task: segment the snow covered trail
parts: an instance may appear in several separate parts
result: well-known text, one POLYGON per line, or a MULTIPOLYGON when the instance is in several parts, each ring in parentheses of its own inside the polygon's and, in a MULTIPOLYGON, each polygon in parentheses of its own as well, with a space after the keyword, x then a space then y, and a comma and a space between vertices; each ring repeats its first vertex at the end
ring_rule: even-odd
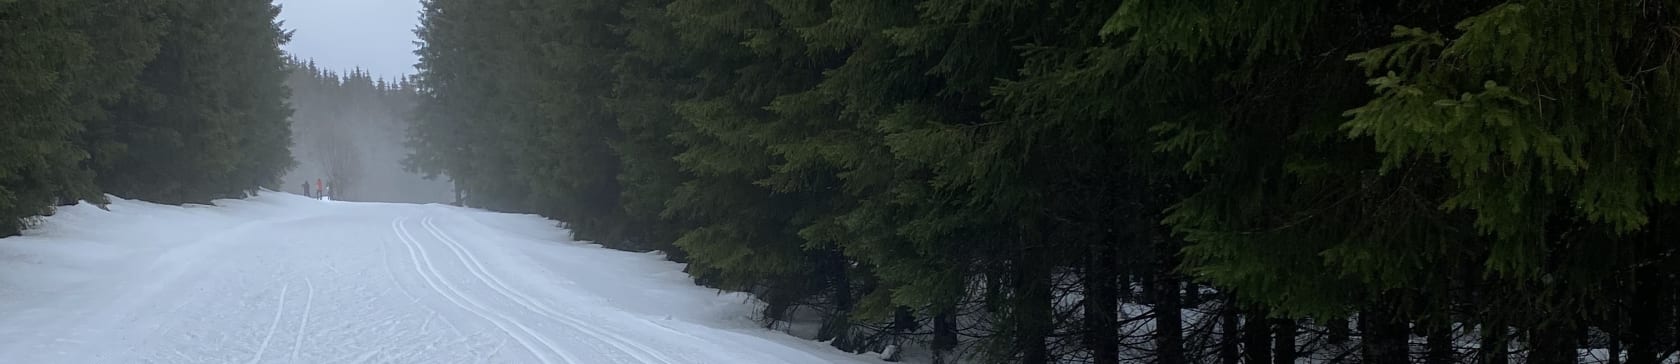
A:
POLYGON ((628 253, 571 241, 553 222, 535 216, 492 213, 449 206, 323 202, 278 192, 206 206, 173 207, 118 200, 106 211, 84 205, 65 208, 22 237, 0 239, 0 362, 59 363, 570 363, 861 363, 879 360, 835 351, 825 345, 758 328, 749 320, 757 302, 744 294, 723 294, 693 285, 678 265, 653 254, 628 253))

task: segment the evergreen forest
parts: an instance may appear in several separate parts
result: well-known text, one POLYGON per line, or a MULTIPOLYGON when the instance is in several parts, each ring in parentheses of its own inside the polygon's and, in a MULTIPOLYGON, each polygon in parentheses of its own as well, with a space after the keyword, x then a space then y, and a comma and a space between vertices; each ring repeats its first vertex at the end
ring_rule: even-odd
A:
POLYGON ((161 0, 0 0, 0 236, 16 235, 39 216, 52 213, 52 206, 86 201, 103 203, 108 195, 168 204, 207 203, 215 199, 246 197, 264 187, 276 188, 283 173, 292 166, 287 80, 290 70, 279 48, 290 36, 275 19, 280 8, 263 1, 161 0))
MULTIPOLYGON (((664 252, 703 285, 757 295, 767 327, 814 320, 813 337, 843 350, 924 352, 936 364, 964 361, 1027 363, 1514 363, 1657 363, 1680 349, 1680 193, 1680 3, 1657 0, 1460 0, 1380 1, 1258 0, 425 0, 409 167, 451 178, 470 207, 539 214, 564 222, 578 238, 625 250, 664 252)), ((47 104, 80 111, 127 97, 84 93, 111 87, 78 87, 139 75, 135 92, 161 86, 147 76, 188 66, 170 58, 91 75, 71 61, 126 57, 146 47, 100 48, 110 40, 95 37, 52 56, 64 67, 27 73, 29 82, 75 81, 17 100, 30 127, 2 134, 47 157, 0 164, 8 182, 31 174, 74 180, 101 166, 103 115, 45 113, 47 104)), ((24 185, 11 200, 44 201, 67 191, 24 185)), ((28 33, 44 43, 78 34, 74 21, 51 33, 28 33)), ((133 188, 133 176, 98 174, 105 188, 133 188)), ((192 181, 181 192, 219 184, 192 181)), ((162 55, 184 40, 165 39, 162 55)))

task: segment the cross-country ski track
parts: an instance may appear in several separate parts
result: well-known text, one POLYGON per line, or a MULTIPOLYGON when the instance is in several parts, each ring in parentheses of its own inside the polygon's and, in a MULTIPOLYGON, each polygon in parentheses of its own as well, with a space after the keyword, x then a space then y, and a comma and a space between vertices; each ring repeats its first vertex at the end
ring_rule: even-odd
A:
POLYGON ((878 358, 835 351, 828 346, 759 327, 751 320, 758 303, 747 295, 694 286, 681 267, 655 254, 617 251, 571 240, 555 222, 530 215, 503 214, 442 205, 330 202, 271 192, 254 198, 180 207, 116 200, 104 210, 85 204, 60 209, 20 237, 0 239, 0 363, 532 363, 555 364, 636 363, 879 363, 878 358))

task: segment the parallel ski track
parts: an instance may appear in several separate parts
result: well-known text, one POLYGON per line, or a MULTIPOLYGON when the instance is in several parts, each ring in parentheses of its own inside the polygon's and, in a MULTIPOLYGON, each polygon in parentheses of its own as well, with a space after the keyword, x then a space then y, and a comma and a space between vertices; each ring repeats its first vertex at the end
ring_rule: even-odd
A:
POLYGON ((286 297, 289 286, 289 282, 282 287, 278 305, 275 312, 275 316, 267 333, 253 357, 248 363, 255 363, 261 360, 271 341, 279 325, 285 309, 286 297))
POLYGON ((421 225, 438 240, 448 246, 460 261, 482 282, 506 298, 533 312, 570 327, 610 346, 630 356, 643 363, 657 363, 674 364, 675 362, 658 351, 616 334, 607 331, 594 329, 589 325, 567 314, 543 304, 517 290, 511 288, 487 269, 475 255, 458 241, 449 236, 433 223, 433 218, 427 217, 421 220, 421 225))
POLYGON ((412 303, 426 310, 429 314, 427 320, 422 324, 421 331, 426 333, 431 320, 434 316, 443 321, 456 336, 465 337, 466 335, 446 317, 442 317, 436 310, 426 305, 420 304, 420 299, 413 294, 408 288, 402 285, 395 270, 391 267, 390 260, 390 254, 386 248, 386 244, 380 243, 380 252, 385 270, 392 281, 394 286, 412 303))
POLYGON ((298 360, 304 341, 307 328, 311 313, 313 298, 315 294, 315 290, 310 279, 306 277, 304 279, 308 289, 308 293, 303 314, 294 345, 290 360, 295 363, 298 360))
POLYGON ((580 363, 580 361, 561 350, 542 336, 515 320, 480 303, 464 294, 452 284, 437 270, 424 246, 410 234, 403 224, 406 219, 397 219, 392 221, 392 228, 408 250, 411 258, 414 262, 416 271, 426 282, 429 287, 455 305, 489 322, 514 340, 541 362, 546 364, 553 363, 550 356, 559 356, 562 363, 580 363), (530 340, 534 340, 547 350, 549 355, 545 355, 530 340), (517 334, 510 326, 516 329, 524 335, 517 334))

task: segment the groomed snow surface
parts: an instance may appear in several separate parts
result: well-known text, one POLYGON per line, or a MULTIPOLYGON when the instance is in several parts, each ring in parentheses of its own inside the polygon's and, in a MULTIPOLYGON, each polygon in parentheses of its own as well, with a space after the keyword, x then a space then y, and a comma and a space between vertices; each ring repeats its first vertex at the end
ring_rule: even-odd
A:
POLYGON ((553 222, 536 216, 503 214, 439 205, 380 204, 319 201, 273 191, 248 200, 218 201, 216 206, 177 207, 118 200, 105 211, 86 204, 64 208, 21 237, 0 239, 0 363, 246 363, 269 362, 324 363, 878 363, 873 357, 842 353, 819 343, 760 328, 750 320, 759 302, 743 294, 725 294, 693 285, 680 266, 657 255, 616 251, 573 241, 553 222))

